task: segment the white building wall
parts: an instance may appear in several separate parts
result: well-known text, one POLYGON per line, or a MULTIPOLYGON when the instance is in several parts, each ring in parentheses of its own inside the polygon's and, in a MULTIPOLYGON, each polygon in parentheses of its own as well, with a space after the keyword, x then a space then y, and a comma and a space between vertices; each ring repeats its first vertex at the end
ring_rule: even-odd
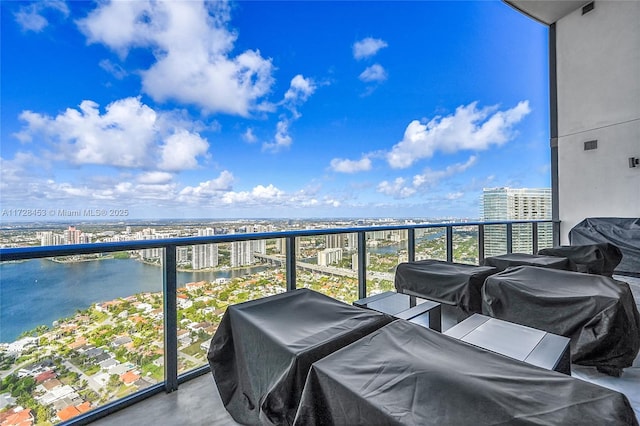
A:
MULTIPOLYGON (((196 270, 210 268, 218 266, 218 246, 215 244, 201 244, 192 246, 192 269, 196 270)), ((212 228, 206 228, 204 229, 198 229, 197 236, 211 236, 215 235, 215 230, 212 228)))
POLYGON ((329 248, 318 252, 317 257, 317 262, 319 266, 328 266, 334 263, 338 262, 342 260, 342 248, 329 248))
MULTIPOLYGON (((482 209, 482 221, 527 220, 551 220, 551 188, 504 188, 483 188, 482 209)), ((506 225, 493 225, 485 227, 485 257, 500 255, 505 253, 507 245, 506 225)), ((513 225, 512 230, 512 251, 516 253, 532 253, 532 247, 531 226, 513 225)), ((548 247, 552 245, 552 228, 546 224, 539 224, 538 229, 538 248, 548 247)))
POLYGON ((556 22, 557 79, 558 101, 558 174, 559 218, 561 222, 561 244, 568 244, 568 234, 572 227, 587 217, 640 217, 640 167, 629 168, 629 157, 640 157, 640 1, 595 1, 595 9, 583 16, 580 8, 556 22), (597 140, 597 149, 585 151, 583 142, 597 140))

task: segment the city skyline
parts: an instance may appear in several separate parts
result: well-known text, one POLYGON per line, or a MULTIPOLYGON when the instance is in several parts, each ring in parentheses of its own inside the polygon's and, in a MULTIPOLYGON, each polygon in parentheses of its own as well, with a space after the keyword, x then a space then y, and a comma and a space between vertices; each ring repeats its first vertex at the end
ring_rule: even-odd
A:
POLYGON ((549 187, 547 29, 500 2, 240 2, 234 3, 164 2, 99 3, 54 1, 50 2, 2 2, 2 167, 0 200, 4 209, 33 209, 42 211, 43 217, 1 217, 2 222, 67 219, 57 212, 80 211, 80 219, 256 218, 371 217, 479 217, 479 195, 484 187, 549 187))

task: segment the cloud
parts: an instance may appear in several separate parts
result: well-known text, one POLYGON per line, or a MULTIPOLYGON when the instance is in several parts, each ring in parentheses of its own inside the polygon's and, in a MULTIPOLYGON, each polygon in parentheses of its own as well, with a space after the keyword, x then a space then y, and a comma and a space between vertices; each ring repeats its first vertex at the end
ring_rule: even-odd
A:
POLYGON ((372 37, 368 37, 355 43, 352 45, 354 59, 358 60, 368 58, 375 55, 381 49, 388 46, 386 42, 380 39, 370 38, 372 37))
POLYGON ((411 166, 415 161, 430 157, 437 151, 451 153, 463 150, 477 151, 486 149, 493 145, 501 145, 507 142, 515 136, 514 125, 521 121, 530 111, 528 101, 521 101, 513 108, 503 111, 498 111, 496 106, 477 109, 477 102, 458 107, 453 115, 442 117, 438 116, 425 123, 415 120, 408 125, 405 131, 403 139, 395 145, 387 155, 387 161, 392 168, 405 168, 411 166))
POLYGON ((286 117, 282 116, 278 122, 276 126, 276 133, 274 137, 274 142, 264 142, 261 150, 274 153, 279 151, 284 148, 288 148, 291 144, 293 139, 289 134, 289 126, 291 119, 286 117))
POLYGON ((285 193, 270 183, 268 186, 258 185, 250 191, 234 192, 226 192, 222 197, 222 202, 226 204, 236 204, 255 205, 277 203, 281 201, 285 193))
POLYGON ((46 0, 32 3, 26 6, 22 6, 14 15, 16 21, 21 27, 23 31, 28 31, 41 32, 50 23, 44 15, 48 10, 53 10, 58 12, 67 18, 69 14, 69 9, 65 2, 60 0, 46 0))
POLYGON ((209 144, 191 129, 181 127, 188 123, 181 119, 174 121, 172 117, 180 115, 169 113, 158 113, 138 99, 133 97, 118 100, 106 106, 104 113, 100 112, 98 103, 88 100, 83 101, 77 109, 69 108, 54 118, 29 111, 22 112, 19 118, 27 124, 16 136, 22 142, 28 142, 39 135, 52 144, 58 161, 65 161, 77 165, 93 164, 127 168, 159 169, 167 171, 177 171, 196 168, 198 163, 197 158, 206 154, 209 144))
POLYGON ((132 48, 148 48, 153 54, 156 60, 149 68, 140 72, 143 91, 159 102, 171 100, 201 107, 207 112, 247 116, 254 110, 260 110, 260 99, 268 94, 274 81, 272 74, 274 68, 270 59, 263 58, 258 50, 247 50, 235 56, 231 55, 237 35, 227 28, 230 18, 230 6, 225 2, 179 1, 138 1, 102 3, 85 18, 76 22, 89 43, 102 43, 124 58, 132 48))
POLYGON ((289 88, 285 94, 281 104, 290 111, 290 115, 282 114, 276 126, 276 131, 273 142, 265 142, 262 147, 263 151, 276 152, 284 148, 288 148, 291 144, 293 140, 289 133, 289 128, 292 123, 302 116, 298 111, 298 106, 302 105, 315 91, 317 87, 313 79, 304 77, 298 73, 291 81, 289 88))
POLYGON ((182 129, 166 138, 161 149, 161 161, 159 165, 159 169, 166 170, 177 171, 196 168, 198 164, 197 158, 207 153, 209 145, 206 140, 203 139, 198 135, 182 129))
POLYGON ((154 171, 156 172, 147 172, 139 175, 137 179, 139 183, 144 184, 164 184, 170 182, 174 176, 171 173, 154 171))
POLYGON ((331 170, 341 173, 355 173, 363 171, 367 171, 371 169, 372 166, 370 158, 364 157, 359 160, 352 160, 337 158, 331 160, 330 164, 331 170))
POLYGON ((455 192, 453 193, 448 193, 445 198, 452 201, 458 199, 462 198, 464 195, 464 193, 460 192, 455 192))
POLYGON ((395 198, 406 198, 416 193, 416 190, 406 185, 405 178, 399 177, 392 182, 385 181, 381 182, 378 186, 377 191, 386 195, 392 196, 395 198))
POLYGON ((253 130, 252 128, 247 128, 247 130, 242 134, 242 138, 247 142, 250 143, 254 143, 257 141, 257 137, 254 135, 253 130))
POLYGON ((430 188, 434 186, 443 179, 464 172, 478 161, 476 156, 472 156, 464 163, 458 163, 448 166, 443 170, 432 170, 428 168, 421 174, 415 175, 413 179, 413 186, 418 189, 430 188))
POLYGON ((197 187, 187 186, 180 191, 178 201, 187 201, 194 198, 204 198, 219 197, 224 193, 231 190, 234 179, 233 173, 223 170, 217 178, 200 183, 197 187))
MULTIPOLYGON (((162 200, 176 200, 176 184, 172 182, 172 175, 164 172, 147 172, 134 177, 129 172, 113 176, 100 176, 95 174, 90 177, 83 176, 81 181, 73 177, 73 171, 65 171, 65 180, 60 181, 59 169, 51 166, 48 160, 32 153, 18 152, 12 160, 0 159, 0 191, 4 203, 11 203, 16 207, 33 206, 50 210, 91 207, 93 202, 110 201, 109 206, 127 208, 141 200, 153 200, 154 202, 162 200)), ((102 203, 98 205, 102 208, 106 205, 102 203)))
POLYGON ((370 83, 371 82, 377 82, 379 83, 385 81, 387 78, 387 74, 385 70, 381 65, 376 63, 376 64, 372 65, 368 67, 360 74, 359 79, 364 82, 370 83))
POLYGON ((415 175, 410 184, 405 178, 399 177, 391 182, 385 180, 378 185, 377 190, 378 192, 398 199, 407 198, 418 193, 422 193, 428 189, 435 187, 438 183, 444 179, 463 172, 475 164, 477 160, 477 156, 472 156, 464 163, 457 163, 449 166, 442 170, 437 170, 425 169, 422 174, 415 175))
POLYGON ((99 62, 99 66, 110 74, 114 76, 116 79, 121 80, 128 75, 127 71, 119 65, 114 63, 108 59, 104 59, 99 62))
POLYGON ((292 104, 294 105, 299 103, 306 102, 311 95, 315 92, 316 86, 313 80, 309 78, 305 78, 299 74, 292 79, 290 83, 290 87, 284 95, 284 99, 285 103, 292 104))

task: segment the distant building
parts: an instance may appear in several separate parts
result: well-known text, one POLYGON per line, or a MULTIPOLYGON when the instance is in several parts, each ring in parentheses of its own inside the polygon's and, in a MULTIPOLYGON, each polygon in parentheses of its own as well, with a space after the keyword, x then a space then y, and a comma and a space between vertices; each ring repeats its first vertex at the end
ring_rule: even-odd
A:
MULTIPOLYGON (((285 256, 287 252, 286 247, 286 243, 287 239, 285 238, 279 238, 275 240, 276 242, 276 250, 281 254, 285 256)), ((295 255, 296 257, 300 257, 300 245, 296 240, 295 251, 295 255)))
POLYGON ((343 248, 345 247, 345 243, 344 234, 330 234, 325 236, 325 248, 329 249, 330 248, 343 248))
POLYGON ((189 263, 189 256, 190 252, 189 247, 177 247, 176 250, 176 261, 178 265, 183 265, 189 263))
MULTIPOLYGON (((266 254, 266 240, 260 239, 262 240, 236 241, 231 243, 230 257, 230 263, 231 267, 247 266, 255 263, 256 261, 253 253, 266 254)), ((253 228, 253 233, 257 231, 262 228, 253 228)), ((247 233, 251 232, 252 230, 248 230, 247 233)))
MULTIPOLYGON (((501 188, 484 188, 481 205, 482 211, 482 221, 529 220, 550 220, 552 216, 551 203, 551 188, 512 188, 505 187, 501 188)), ((485 226, 485 257, 498 255, 506 253, 507 241, 506 226, 500 225, 485 226)), ((512 251, 520 253, 532 253, 532 239, 530 226, 516 226, 512 230, 512 251)), ((538 229, 538 244, 539 248, 552 246, 552 226, 548 224, 539 224, 538 229)))
MULTIPOLYGON (((145 260, 152 260, 160 258, 162 254, 160 248, 149 248, 140 250, 140 256, 145 260)), ((139 239, 147 240, 159 239, 163 237, 159 234, 156 234, 154 229, 154 233, 143 232, 139 239)), ((147 231, 147 229, 144 230, 147 231)))
MULTIPOLYGON (((192 268, 195 270, 215 267, 218 266, 218 246, 215 244, 201 244, 192 246, 192 268)), ((216 231, 212 228, 198 229, 198 236, 213 236, 216 231)))
POLYGON ((342 260, 342 248, 328 248, 321 251, 317 253, 317 262, 319 266, 327 266, 342 260))

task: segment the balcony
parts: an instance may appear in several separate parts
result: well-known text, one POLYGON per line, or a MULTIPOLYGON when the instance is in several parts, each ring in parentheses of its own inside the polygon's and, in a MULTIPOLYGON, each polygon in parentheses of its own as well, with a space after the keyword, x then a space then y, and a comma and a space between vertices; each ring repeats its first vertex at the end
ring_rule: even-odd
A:
MULTIPOLYGON (((349 303, 366 296, 393 289, 393 272, 398 262, 431 258, 477 265, 489 248, 495 253, 532 252, 553 244, 550 221, 518 221, 430 224, 310 230, 228 235, 62 246, 4 249, 0 250, 0 261, 19 261, 48 258, 65 259, 90 255, 102 257, 115 253, 141 253, 159 249, 160 261, 155 265, 157 288, 138 295, 128 294, 113 301, 104 300, 93 306, 105 312, 101 313, 79 311, 73 321, 60 321, 56 337, 66 345, 50 345, 48 351, 33 348, 35 355, 18 367, 51 357, 71 375, 60 374, 60 384, 89 404, 90 411, 81 412, 82 404, 73 405, 77 411, 66 419, 60 402, 53 421, 66 425, 94 423, 98 425, 119 424, 235 424, 222 405, 206 363, 207 343, 228 304, 304 287, 320 291, 349 303), (235 243, 264 242, 262 252, 252 253, 260 265, 243 285, 232 290, 230 282, 218 282, 215 293, 201 288, 202 283, 194 282, 181 287, 178 253, 184 246, 204 247, 213 245, 223 253, 235 243), (99 337, 108 327, 95 327, 83 337, 83 323, 100 322, 116 329, 126 322, 128 330, 109 342, 99 337), (326 245, 344 246, 351 260, 326 259, 333 252, 326 245), (201 321, 188 320, 195 312, 201 321), (127 355, 122 347, 139 356, 127 355), (318 259, 317 263, 309 260, 312 254, 318 259), (121 365, 129 365, 114 373, 121 365)), ((622 377, 616 378, 597 373, 595 368, 572 366, 574 376, 626 393, 640 418, 640 392, 636 389, 640 376, 640 359, 636 359, 632 368, 626 369, 622 377)), ((640 305, 640 278, 616 277, 630 283, 636 302, 640 305)), ((38 406, 55 406, 55 402, 44 400, 46 393, 37 397, 38 406)), ((443 321, 444 329, 456 323, 445 311, 443 321)), ((87 306, 75 306, 79 310, 87 306)))

